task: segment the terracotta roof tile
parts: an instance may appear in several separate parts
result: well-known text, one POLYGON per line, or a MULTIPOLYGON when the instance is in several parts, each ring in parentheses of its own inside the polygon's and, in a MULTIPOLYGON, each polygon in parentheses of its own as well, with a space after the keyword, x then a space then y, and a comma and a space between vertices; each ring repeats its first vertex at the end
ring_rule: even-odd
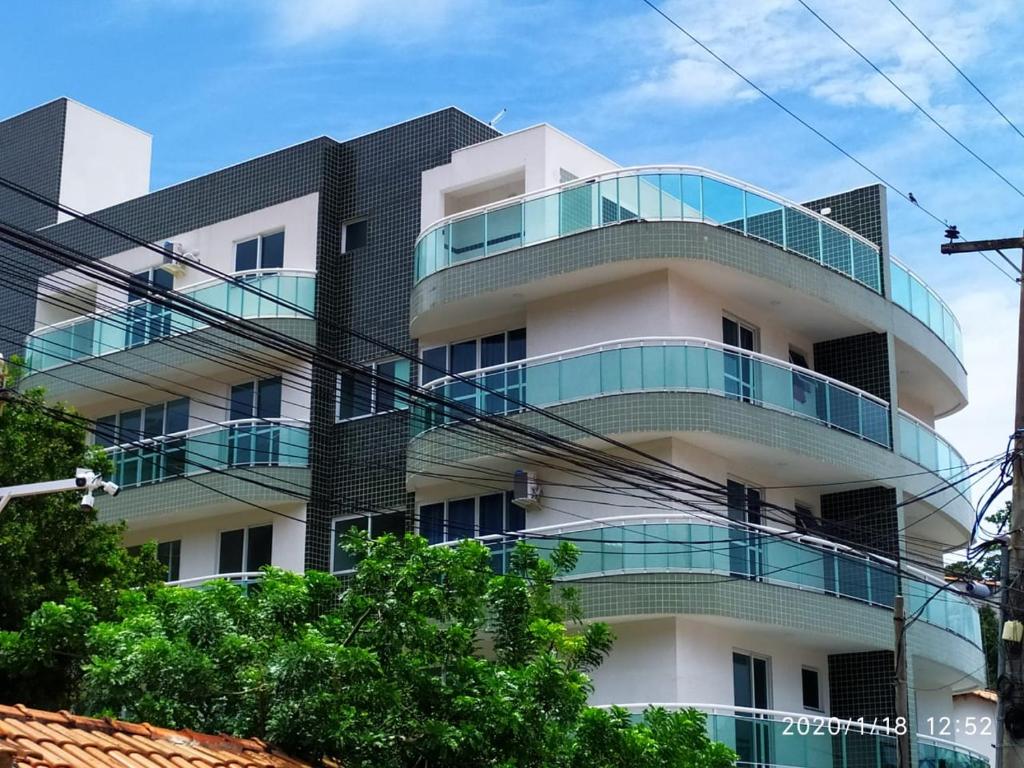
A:
POLYGON ((998 702, 998 696, 996 692, 984 689, 977 689, 975 690, 967 691, 959 693, 955 693, 953 697, 973 696, 993 702, 998 702))
POLYGON ((309 764, 275 751, 261 741, 154 727, 150 725, 78 716, 65 711, 55 712, 31 709, 21 705, 0 705, 0 765, 10 757, 17 768, 310 768, 309 764))

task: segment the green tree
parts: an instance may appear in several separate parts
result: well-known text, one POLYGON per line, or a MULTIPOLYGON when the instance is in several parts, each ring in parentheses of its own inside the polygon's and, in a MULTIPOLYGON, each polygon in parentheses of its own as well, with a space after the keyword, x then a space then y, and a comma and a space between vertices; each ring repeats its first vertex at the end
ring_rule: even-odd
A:
MULTIPOLYGON (((0 630, 27 630, 37 641, 20 643, 18 635, 0 635, 0 701, 29 703, 41 707, 64 707, 76 681, 75 655, 84 645, 83 629, 99 619, 114 618, 121 590, 158 581, 161 573, 152 548, 139 557, 130 557, 122 545, 122 527, 97 523, 95 510, 82 508, 79 494, 73 492, 14 499, 0 513, 0 560, 4 572, 0 582, 0 630)), ((0 486, 70 478, 79 466, 110 470, 107 458, 86 444, 86 431, 70 409, 45 404, 42 390, 31 390, 12 399, 0 412, 0 486)))
MULTIPOLYGON (((221 582, 201 591, 167 587, 150 592, 125 592, 115 620, 91 622, 81 646, 83 667, 78 710, 168 726, 259 737, 291 753, 316 760, 330 757, 349 767, 406 768, 433 766, 524 766, 634 768, 683 765, 722 768, 735 764, 735 754, 707 737, 702 713, 651 710, 637 722, 620 710, 603 711, 586 705, 592 686, 587 673, 602 663, 613 643, 606 625, 582 623, 577 592, 556 580, 576 563, 577 549, 565 542, 542 558, 534 547, 520 544, 511 555, 508 573, 497 576, 491 569, 492 552, 474 540, 449 548, 431 547, 420 537, 367 539, 354 533, 347 544, 360 561, 355 575, 345 584, 324 573, 292 574, 269 568, 259 588, 246 596, 240 588, 221 582)), ((62 628, 46 614, 50 606, 39 612, 39 624, 54 631, 35 635, 52 643, 62 628)))

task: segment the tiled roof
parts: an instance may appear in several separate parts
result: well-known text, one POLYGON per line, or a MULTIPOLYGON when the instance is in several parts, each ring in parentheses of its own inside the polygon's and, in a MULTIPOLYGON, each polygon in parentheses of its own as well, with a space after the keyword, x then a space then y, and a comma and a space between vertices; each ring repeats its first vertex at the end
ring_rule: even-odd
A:
POLYGON ((954 697, 967 696, 973 696, 997 703, 998 699, 997 693, 993 691, 982 689, 977 689, 975 690, 967 691, 953 694, 954 697))
POLYGON ((309 764, 274 751, 266 744, 258 740, 208 735, 186 730, 173 730, 109 719, 97 719, 73 715, 65 711, 58 712, 30 709, 20 705, 10 706, 0 705, 0 768, 15 766, 29 768, 309 768, 309 764))

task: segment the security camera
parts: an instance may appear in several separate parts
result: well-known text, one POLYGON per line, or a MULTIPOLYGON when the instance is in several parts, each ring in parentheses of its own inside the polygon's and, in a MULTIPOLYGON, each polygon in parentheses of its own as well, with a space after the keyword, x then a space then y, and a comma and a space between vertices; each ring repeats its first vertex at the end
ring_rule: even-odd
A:
POLYGON ((81 500, 81 507, 83 511, 90 510, 94 508, 95 502, 95 498, 91 491, 83 496, 81 500))
POLYGON ((991 589, 983 583, 979 582, 967 582, 965 585, 964 592, 971 597, 980 598, 987 598, 991 596, 991 589))
POLYGON ((101 487, 105 493, 112 497, 117 496, 121 490, 119 486, 115 483, 108 481, 103 482, 101 487))
POLYGON ((84 488, 88 485, 95 475, 92 471, 86 468, 76 468, 75 480, 76 486, 80 488, 84 488))

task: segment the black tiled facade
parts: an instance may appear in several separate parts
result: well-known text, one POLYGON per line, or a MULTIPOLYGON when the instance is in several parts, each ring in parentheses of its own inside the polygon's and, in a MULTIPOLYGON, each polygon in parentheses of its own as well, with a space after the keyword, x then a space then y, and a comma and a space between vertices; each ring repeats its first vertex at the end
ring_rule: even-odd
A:
POLYGON ((803 203, 804 206, 818 212, 825 208, 831 208, 831 212, 826 216, 834 221, 861 235, 882 248, 887 247, 885 188, 881 185, 872 185, 838 194, 824 197, 803 203))
POLYGON ((815 370, 870 393, 886 401, 891 402, 891 390, 887 338, 886 334, 866 333, 853 336, 825 341, 814 344, 813 351, 815 370))
MULTIPOLYGON (((453 150, 497 136, 497 131, 451 108, 341 144, 329 150, 320 206, 318 242, 317 335, 322 348, 335 357, 365 362, 417 352, 408 334, 415 239, 419 232, 421 172, 448 162, 453 150), (343 223, 356 218, 367 219, 367 242, 364 247, 342 254, 340 237, 343 223)), ((405 490, 405 447, 409 436, 408 413, 403 411, 340 423, 335 420, 336 375, 322 365, 314 371, 312 406, 312 500, 307 513, 306 568, 328 569, 330 557, 330 520, 342 513, 390 512, 412 518, 412 498, 405 490)))
POLYGON ((898 559, 899 555, 899 521, 897 513, 896 489, 879 486, 875 486, 821 495, 821 517, 826 533, 836 538, 853 543, 898 559))

